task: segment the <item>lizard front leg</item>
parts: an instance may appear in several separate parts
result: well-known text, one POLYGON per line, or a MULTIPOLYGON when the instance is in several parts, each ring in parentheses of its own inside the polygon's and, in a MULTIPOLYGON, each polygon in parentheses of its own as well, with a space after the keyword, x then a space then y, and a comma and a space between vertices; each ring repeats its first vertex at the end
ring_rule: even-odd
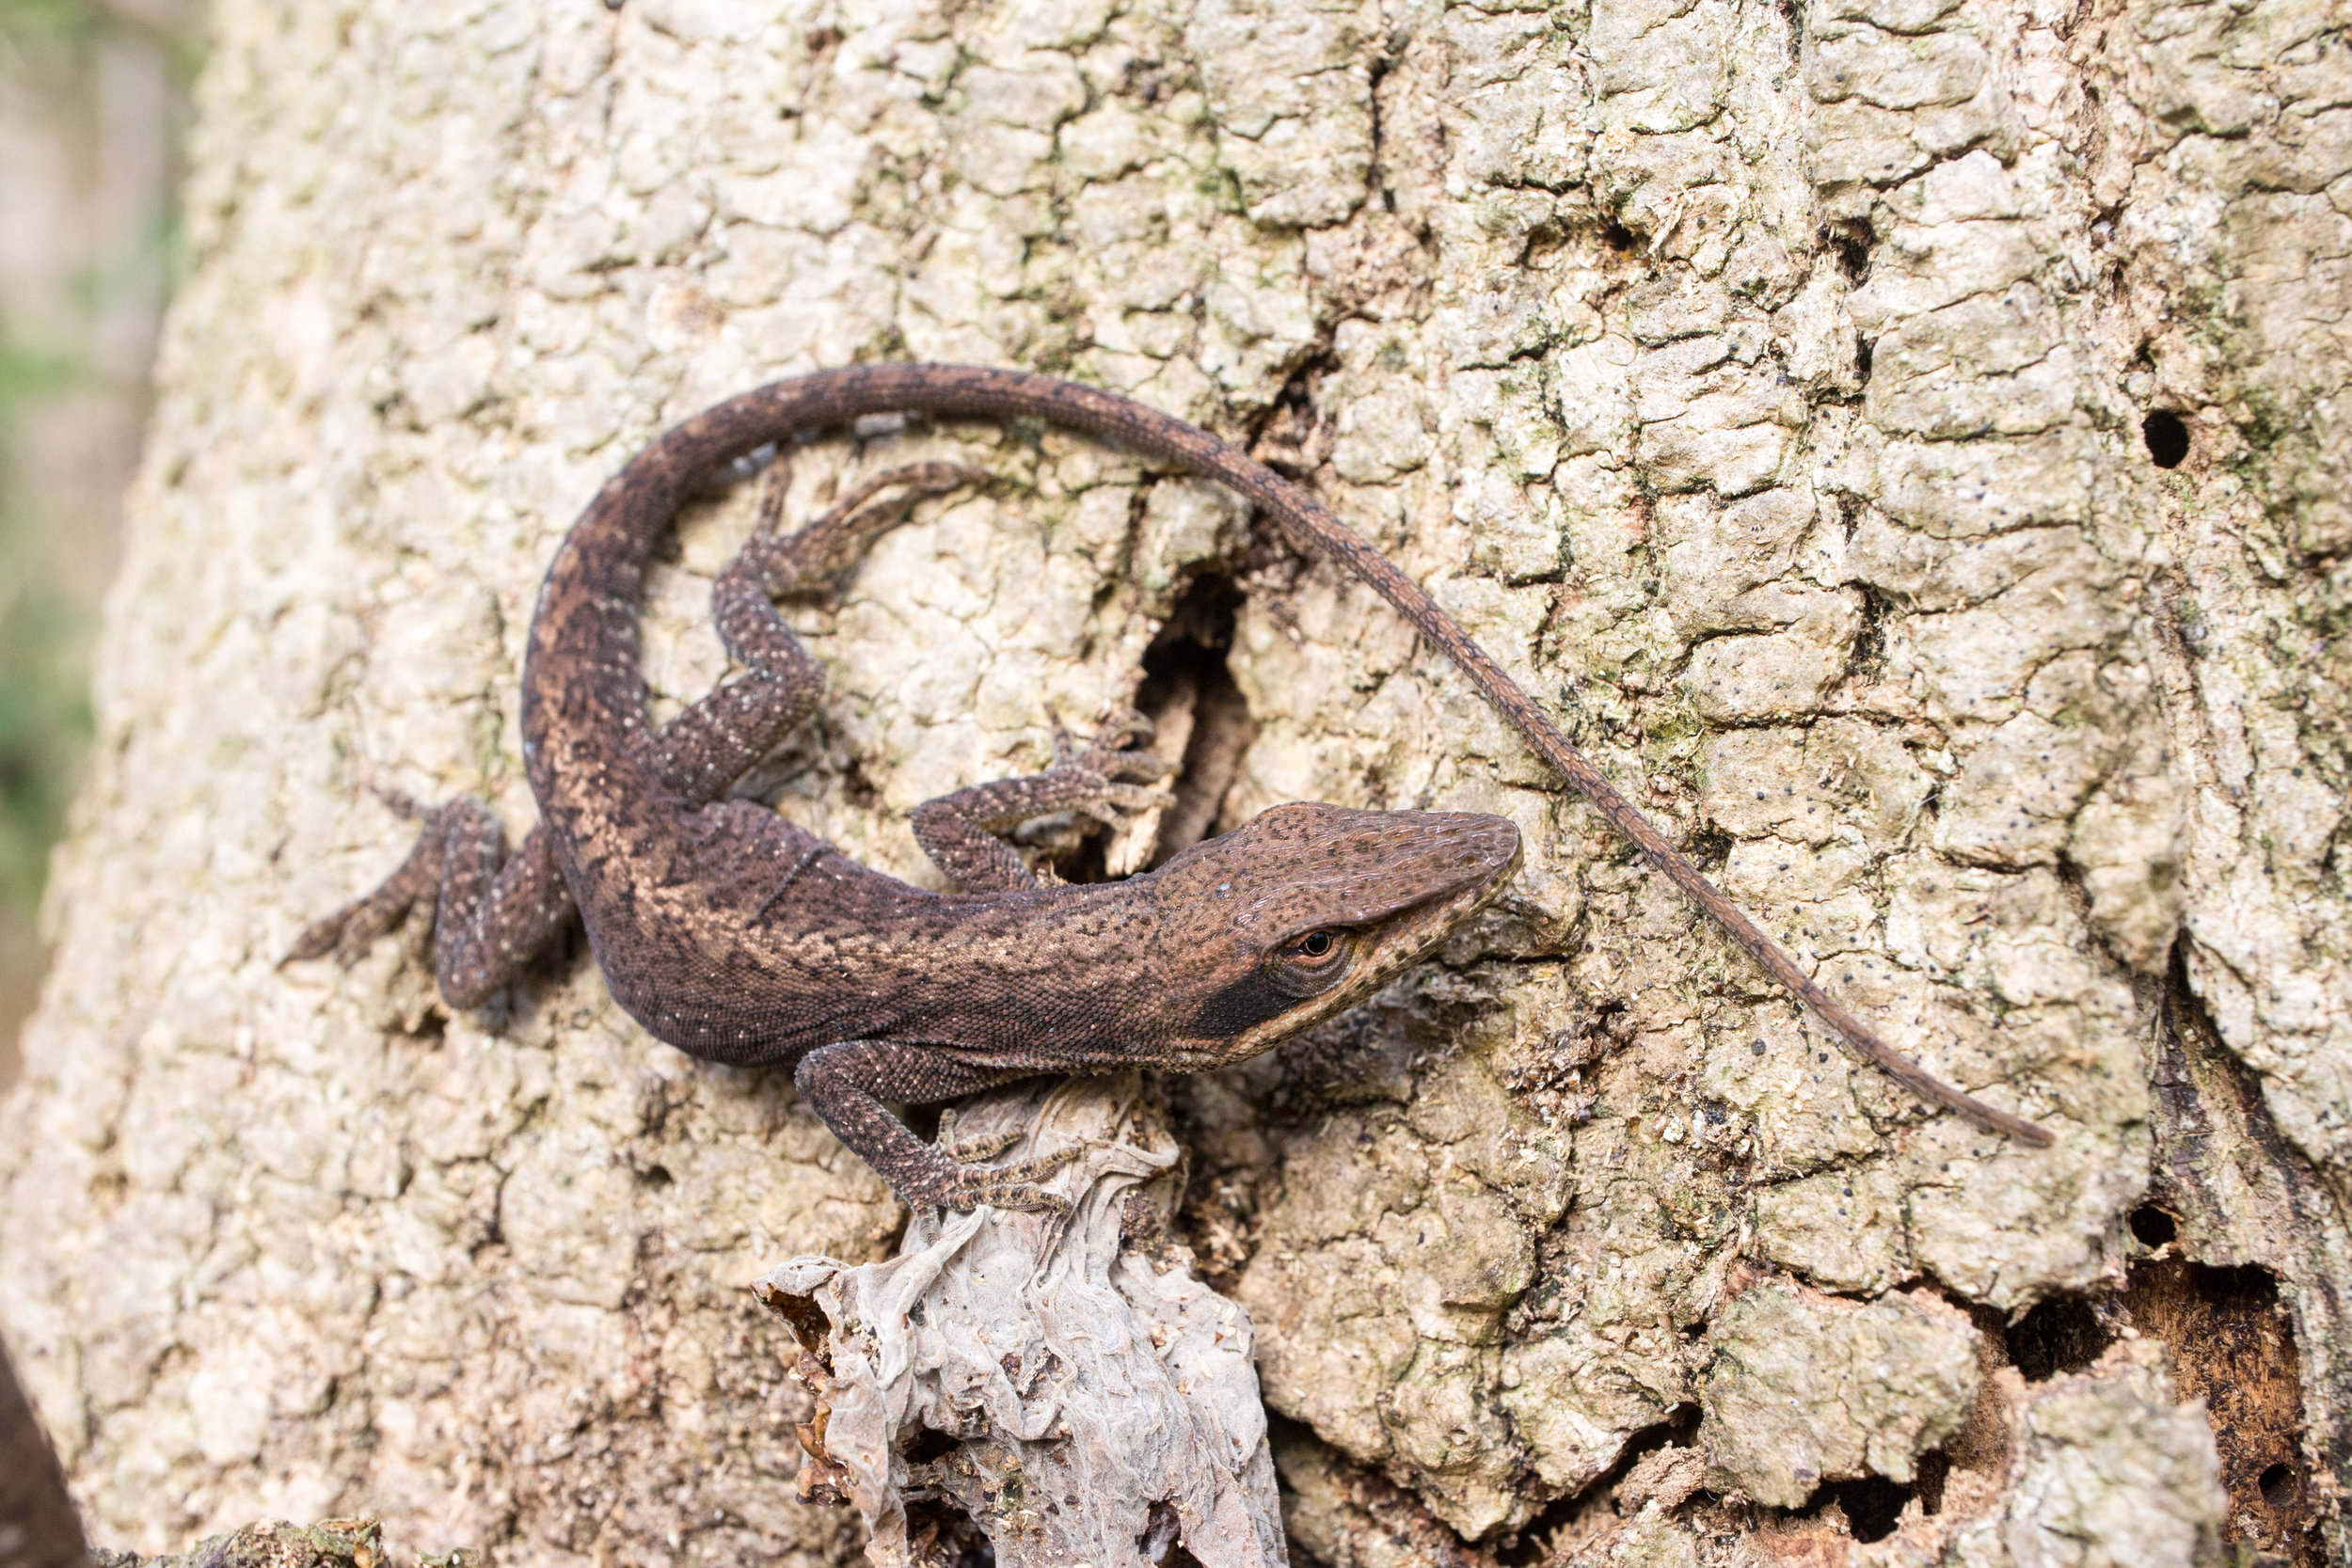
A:
POLYGON ((1039 1185, 1040 1180, 1075 1158, 1076 1149, 999 1169, 959 1164, 948 1151, 978 1156, 994 1150, 953 1145, 951 1120, 945 1125, 940 1146, 924 1145, 882 1101, 926 1102, 963 1096, 1033 1073, 974 1067, 939 1051, 903 1043, 859 1040, 823 1046, 801 1059, 795 1070, 795 1088, 847 1147, 861 1157, 908 1203, 940 1205, 966 1212, 982 1203, 1008 1210, 1060 1211, 1066 1202, 1039 1185))
POLYGON ((1082 751, 1057 730, 1055 765, 1038 774, 974 785, 924 802, 913 813, 912 825, 922 849, 961 890, 972 893, 1011 891, 1037 886, 1046 878, 1031 873, 1001 833, 1036 817, 1074 810, 1114 828, 1120 813, 1172 803, 1173 796, 1147 786, 1172 772, 1175 765, 1133 747, 1151 738, 1155 729, 1144 715, 1128 711, 1106 723, 1082 751))

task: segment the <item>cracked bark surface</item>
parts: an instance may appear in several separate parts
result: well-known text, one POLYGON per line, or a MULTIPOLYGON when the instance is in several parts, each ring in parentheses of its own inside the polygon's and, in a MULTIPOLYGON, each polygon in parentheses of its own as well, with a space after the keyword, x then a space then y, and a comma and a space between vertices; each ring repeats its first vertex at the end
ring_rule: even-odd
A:
MULTIPOLYGON (((1003 4, 530 0, 385 8, 221 0, 195 146, 190 251, 102 662, 97 769, 52 884, 56 964, 0 1140, 0 1322, 101 1542, 155 1551, 253 1519, 381 1512, 397 1541, 531 1563, 851 1560, 859 1530, 797 1500, 788 1342, 742 1288, 790 1255, 880 1260, 904 1216, 780 1083, 694 1064, 641 1037, 575 953, 486 1015, 444 1017, 396 942, 350 974, 272 969, 293 930, 383 872, 403 835, 368 789, 480 793, 528 823, 513 725, 522 629, 551 543, 603 476, 664 423, 775 373, 885 355, 1014 364, 1095 379, 1259 446, 1414 572, 1765 925, 1931 1069, 2051 1125, 2058 1147, 2030 1154, 1923 1112, 1847 1057, 1697 923, 1365 594, 1279 553, 1223 499, 1060 437, 990 429, 875 431, 795 454, 802 509, 865 466, 952 451, 1008 481, 892 533, 811 632, 834 690, 761 781, 779 807, 872 863, 921 880, 908 807, 1042 758, 1052 731, 1145 691, 1193 775, 1178 825, 1056 853, 1113 871, 1287 799, 1504 812, 1530 845, 1513 897, 1373 1007, 1244 1069, 1171 1087, 1195 1169, 1179 1230, 1251 1318, 1297 1545, 1330 1561, 1743 1561, 1780 1549, 1884 1562, 2187 1563, 2228 1535, 2316 1561, 2345 1551, 2331 1488, 2352 1452, 2352 966, 2337 844, 2344 827, 2352 50, 2326 0, 1933 0, 1003 4), (2267 1347, 2274 1449, 2218 1450, 2198 1404, 2208 1317, 2267 1347), (1166 626, 1221 610, 1172 664, 1166 626)), ((656 706, 691 700, 723 672, 705 596, 750 517, 739 494, 690 515, 647 604, 656 706)))

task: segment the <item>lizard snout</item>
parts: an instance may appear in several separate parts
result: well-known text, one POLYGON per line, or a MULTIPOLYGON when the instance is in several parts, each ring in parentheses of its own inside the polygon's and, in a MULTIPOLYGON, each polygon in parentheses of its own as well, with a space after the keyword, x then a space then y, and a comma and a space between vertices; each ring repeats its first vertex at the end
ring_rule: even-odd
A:
POLYGON ((1246 867, 1247 895, 1236 898, 1239 924, 1275 941, 1317 926, 1371 927, 1406 912, 1442 904, 1474 911, 1518 863, 1522 845, 1516 826, 1502 816, 1459 812, 1377 811, 1301 802, 1273 807, 1216 846, 1218 862, 1246 867))
POLYGON ((1493 875, 1506 875, 1519 863, 1523 853, 1523 842, 1518 827, 1507 818, 1484 813, 1426 814, 1446 821, 1442 831, 1451 847, 1458 847, 1459 861, 1465 871, 1484 870, 1493 875))

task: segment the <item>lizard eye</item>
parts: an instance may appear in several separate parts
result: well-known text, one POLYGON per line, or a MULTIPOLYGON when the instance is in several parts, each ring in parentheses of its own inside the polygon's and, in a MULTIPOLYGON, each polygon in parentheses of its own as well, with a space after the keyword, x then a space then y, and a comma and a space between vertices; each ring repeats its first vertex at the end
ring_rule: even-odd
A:
POLYGON ((1356 943, 1355 933, 1338 927, 1311 929, 1287 940, 1272 952, 1268 976, 1279 989, 1302 997, 1320 994, 1342 981, 1349 971, 1356 943))
POLYGON ((1345 944, 1345 932, 1318 928, 1296 938, 1284 948, 1282 955, 1286 959, 1306 961, 1311 963, 1327 960, 1345 944))

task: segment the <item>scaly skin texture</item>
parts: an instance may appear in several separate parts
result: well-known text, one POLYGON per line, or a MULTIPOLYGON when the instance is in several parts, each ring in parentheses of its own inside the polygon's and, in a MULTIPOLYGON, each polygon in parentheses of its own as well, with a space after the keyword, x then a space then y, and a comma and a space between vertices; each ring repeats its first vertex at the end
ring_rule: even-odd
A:
POLYGON ((1520 858, 1518 829, 1499 816, 1287 805, 1124 883, 1081 887, 1039 886, 989 830, 1054 812, 1140 804, 1125 723, 1041 775, 942 797, 917 812, 920 842, 965 894, 935 895, 863 866, 758 804, 719 798, 815 707, 822 679, 771 600, 819 583, 900 512, 864 505, 876 492, 943 490, 968 476, 942 464, 878 475, 802 532, 779 535, 774 512, 713 589, 717 624, 746 673, 658 728, 644 703, 638 608, 650 549, 698 480, 762 447, 878 413, 1039 419, 1105 437, 1231 487, 1267 513, 1292 540, 1371 585, 1454 661, 1516 729, 1740 946, 1858 1051, 1923 1097, 2038 1147, 2045 1132, 1940 1082, 1881 1041, 1739 911, 1564 737, 1544 713, 1424 592, 1301 489, 1196 427, 1095 388, 1019 372, 914 363, 860 367, 779 381, 670 429, 609 482, 563 542, 544 585, 530 637, 522 709, 527 768, 543 821, 501 870, 495 821, 463 800, 430 814, 417 849, 383 888, 304 931, 290 958, 358 953, 413 900, 437 895, 438 982, 453 1006, 485 1002, 577 908, 615 999, 655 1036, 707 1061, 792 1067, 797 1087, 834 1132, 911 1202, 1039 1207, 1050 1202, 1025 1169, 988 1170, 920 1143, 881 1101, 932 1102, 1041 1072, 1149 1066, 1191 1071, 1240 1061, 1367 994, 1494 898, 1520 858))

